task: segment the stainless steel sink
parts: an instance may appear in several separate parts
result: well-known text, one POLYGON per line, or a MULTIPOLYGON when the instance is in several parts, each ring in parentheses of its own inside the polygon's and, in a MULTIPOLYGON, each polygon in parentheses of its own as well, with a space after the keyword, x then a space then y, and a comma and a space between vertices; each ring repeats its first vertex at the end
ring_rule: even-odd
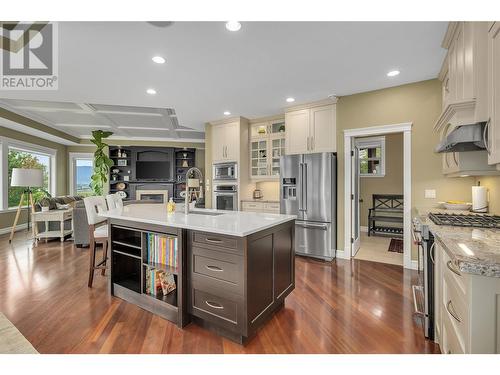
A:
POLYGON ((190 211, 189 214, 199 215, 216 216, 223 215, 223 213, 216 212, 204 211, 190 211))

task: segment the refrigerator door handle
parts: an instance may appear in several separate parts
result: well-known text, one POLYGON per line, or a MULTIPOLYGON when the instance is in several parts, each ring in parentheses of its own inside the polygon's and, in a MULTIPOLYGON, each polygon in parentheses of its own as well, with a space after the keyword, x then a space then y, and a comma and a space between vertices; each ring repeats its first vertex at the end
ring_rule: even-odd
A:
POLYGON ((300 190, 299 201, 299 205, 298 210, 300 211, 304 211, 303 207, 304 197, 304 191, 303 186, 304 188, 304 181, 303 183, 304 176, 303 172, 304 168, 304 164, 303 163, 299 163, 299 182, 300 190))
POLYGON ((305 223, 300 223, 296 222, 296 225, 305 228, 316 229, 327 230, 328 228, 327 224, 323 224, 305 223))
POLYGON ((303 166, 303 190, 305 193, 305 199, 302 201, 305 202, 304 209, 304 211, 307 211, 307 204, 308 194, 307 187, 308 183, 307 178, 307 163, 304 163, 303 166))

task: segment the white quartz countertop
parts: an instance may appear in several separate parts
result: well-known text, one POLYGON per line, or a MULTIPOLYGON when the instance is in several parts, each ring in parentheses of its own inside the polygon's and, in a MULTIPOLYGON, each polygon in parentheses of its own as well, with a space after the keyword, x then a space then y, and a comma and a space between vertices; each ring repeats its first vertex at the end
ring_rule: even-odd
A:
POLYGON ((119 219, 128 221, 187 229, 234 236, 243 237, 296 219, 296 215, 289 215, 235 211, 229 211, 205 209, 193 209, 187 216, 183 212, 177 211, 173 213, 167 213, 166 204, 132 204, 124 206, 122 209, 113 209, 99 214, 100 216, 113 219, 119 219), (206 212, 221 213, 221 215, 214 216, 195 213, 200 212, 206 212))

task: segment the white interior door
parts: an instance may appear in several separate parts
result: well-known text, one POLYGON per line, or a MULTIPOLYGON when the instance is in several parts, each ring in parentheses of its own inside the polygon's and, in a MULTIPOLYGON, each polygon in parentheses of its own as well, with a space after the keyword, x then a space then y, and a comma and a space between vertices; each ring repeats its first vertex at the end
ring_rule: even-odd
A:
POLYGON ((359 204, 360 192, 359 159, 359 151, 357 146, 353 145, 351 156, 351 174, 352 178, 351 187, 351 206, 352 230, 351 228, 352 238, 351 255, 355 256, 358 251, 360 247, 360 209, 359 204))

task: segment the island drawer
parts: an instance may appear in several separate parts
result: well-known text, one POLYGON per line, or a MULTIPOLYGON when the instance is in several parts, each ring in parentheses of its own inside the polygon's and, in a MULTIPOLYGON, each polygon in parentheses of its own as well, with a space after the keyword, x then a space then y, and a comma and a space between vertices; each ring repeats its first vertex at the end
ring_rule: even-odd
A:
POLYGON ((190 251, 190 255, 192 275, 200 275, 214 280, 212 281, 220 281, 231 284, 236 287, 241 286, 243 281, 243 268, 244 264, 243 257, 237 255, 229 254, 217 251, 201 248, 194 246, 190 251))
POLYGON ((220 293, 213 292, 204 289, 192 288, 190 291, 190 300, 189 309, 191 314, 202 319, 213 323, 235 332, 239 332, 241 329, 243 321, 243 316, 242 301, 236 296, 232 297, 228 295, 221 296, 220 293))
POLYGON ((207 245, 211 247, 233 250, 234 251, 238 251, 242 248, 241 244, 241 240, 234 237, 220 235, 218 234, 213 234, 202 232, 192 232, 192 240, 194 244, 203 245, 207 245))

